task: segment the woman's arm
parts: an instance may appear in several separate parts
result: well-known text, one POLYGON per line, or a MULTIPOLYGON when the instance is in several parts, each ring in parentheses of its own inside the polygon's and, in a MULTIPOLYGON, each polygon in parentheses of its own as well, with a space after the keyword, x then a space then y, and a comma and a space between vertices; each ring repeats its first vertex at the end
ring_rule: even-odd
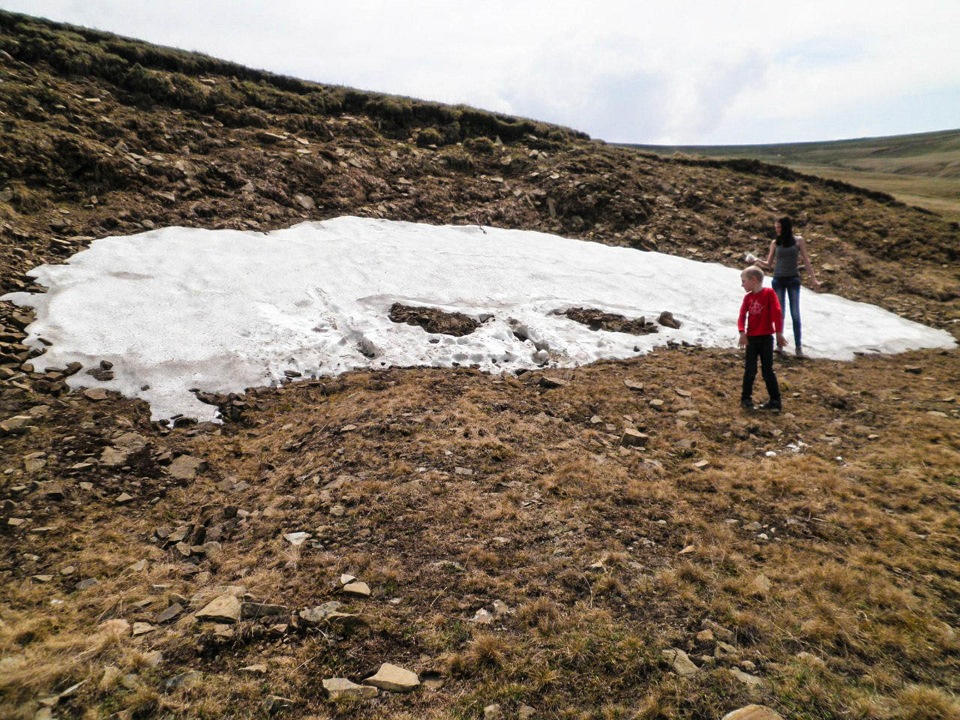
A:
POLYGON ((803 238, 797 235, 796 239, 801 258, 808 273, 812 287, 816 290, 819 290, 821 286, 817 279, 811 262, 808 255, 805 242, 803 238))
POLYGON ((772 240, 770 244, 768 255, 765 260, 757 260, 755 264, 760 267, 768 271, 774 269, 774 262, 776 246, 776 240, 772 240))

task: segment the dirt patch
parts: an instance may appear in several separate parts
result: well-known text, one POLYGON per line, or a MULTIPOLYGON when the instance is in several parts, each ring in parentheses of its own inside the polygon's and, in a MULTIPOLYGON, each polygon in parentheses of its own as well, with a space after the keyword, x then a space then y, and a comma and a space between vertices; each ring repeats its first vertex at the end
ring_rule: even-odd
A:
POLYGON ((394 322, 419 326, 429 333, 442 334, 460 337, 471 334, 480 326, 480 322, 462 313, 456 312, 447 312, 436 308, 407 306, 400 303, 394 303, 390 309, 389 318, 394 322))

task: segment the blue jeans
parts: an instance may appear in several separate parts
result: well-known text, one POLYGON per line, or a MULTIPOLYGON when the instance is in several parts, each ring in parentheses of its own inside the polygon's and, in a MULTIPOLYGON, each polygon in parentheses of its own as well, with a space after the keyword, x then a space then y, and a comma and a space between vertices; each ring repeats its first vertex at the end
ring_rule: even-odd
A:
POLYGON ((785 294, 789 302, 790 315, 792 320, 793 334, 796 348, 801 348, 801 322, 799 302, 799 296, 801 285, 800 276, 784 277, 774 276, 771 285, 777 296, 786 322, 786 315, 785 294))

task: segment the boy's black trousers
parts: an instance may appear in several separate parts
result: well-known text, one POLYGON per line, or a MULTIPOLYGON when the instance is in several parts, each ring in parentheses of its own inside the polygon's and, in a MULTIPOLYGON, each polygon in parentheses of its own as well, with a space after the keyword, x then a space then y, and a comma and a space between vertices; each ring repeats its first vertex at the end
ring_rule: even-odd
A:
POLYGON ((747 340, 741 400, 742 405, 752 403, 752 391, 757 372, 757 361, 759 357, 761 368, 761 373, 767 389, 771 405, 780 406, 781 402, 780 390, 773 366, 774 335, 759 335, 757 336, 748 336, 747 340))

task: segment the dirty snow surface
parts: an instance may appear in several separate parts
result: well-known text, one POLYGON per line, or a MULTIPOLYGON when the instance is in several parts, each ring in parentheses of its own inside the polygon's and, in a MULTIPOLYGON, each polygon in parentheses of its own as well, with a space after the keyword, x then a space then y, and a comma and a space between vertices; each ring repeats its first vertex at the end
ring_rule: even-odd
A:
MULTIPOLYGON (((194 390, 224 393, 277 383, 296 372, 305 377, 333 375, 361 367, 476 365, 489 372, 546 366, 570 367, 605 358, 627 358, 673 341, 716 347, 736 346, 736 319, 743 293, 737 269, 650 252, 616 248, 534 232, 473 226, 455 227, 343 217, 267 233, 169 227, 138 235, 100 239, 62 265, 43 265, 30 273, 48 292, 7 294, 3 299, 36 309, 37 319, 28 329, 28 344, 46 351, 32 362, 40 370, 79 361, 87 370, 106 360, 113 364, 114 379, 101 383, 83 370, 69 378, 71 386, 103 387, 150 402, 153 419, 166 420, 180 416, 215 421, 216 408, 197 399, 194 390), (671 311, 683 327, 640 336, 592 329, 557 313, 578 306, 655 322, 662 311, 671 311), (465 314, 483 322, 470 334, 460 337, 429 333, 419 326, 392 322, 387 315, 396 302, 465 314)), ((806 290, 801 293, 805 350, 814 358, 852 359, 856 352, 896 353, 912 349, 955 347, 951 335, 901 318, 877 307, 806 290)), ((788 317, 785 334, 793 342, 788 317)))

